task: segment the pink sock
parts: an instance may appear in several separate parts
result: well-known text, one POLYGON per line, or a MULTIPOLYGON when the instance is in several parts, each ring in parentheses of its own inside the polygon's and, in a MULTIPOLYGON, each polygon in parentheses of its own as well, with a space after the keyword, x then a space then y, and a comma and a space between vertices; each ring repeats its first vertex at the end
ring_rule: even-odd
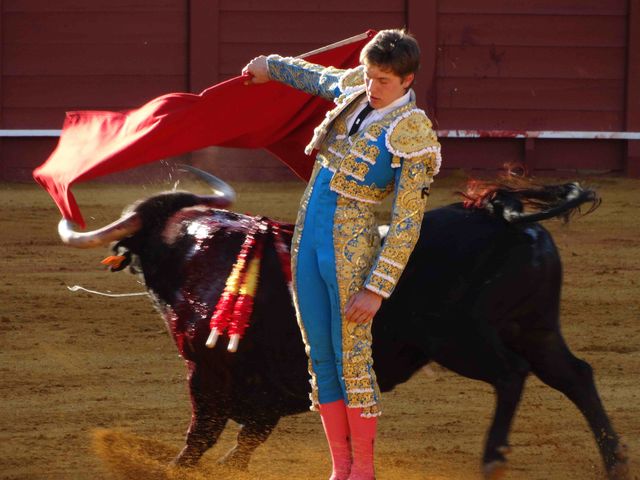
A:
POLYGON ((319 405, 320 413, 325 433, 330 449, 333 465, 333 471, 330 480, 348 480, 351 469, 352 456, 351 453, 351 446, 349 437, 350 433, 345 403, 342 399, 341 400, 319 405))
POLYGON ((376 434, 377 421, 377 417, 371 417, 365 418, 361 416, 362 408, 347 408, 347 414, 351 435, 351 440, 353 451, 353 460, 349 480, 375 480, 374 457, 374 446, 376 434))

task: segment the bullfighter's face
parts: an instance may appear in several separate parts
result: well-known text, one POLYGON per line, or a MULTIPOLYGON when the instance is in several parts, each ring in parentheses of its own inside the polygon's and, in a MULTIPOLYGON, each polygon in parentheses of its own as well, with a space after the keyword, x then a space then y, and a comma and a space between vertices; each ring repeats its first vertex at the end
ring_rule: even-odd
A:
POLYGON ((414 73, 410 74, 404 77, 400 77, 391 70, 378 65, 365 63, 365 76, 366 92, 370 105, 376 109, 384 108, 405 94, 407 90, 414 80, 414 73))

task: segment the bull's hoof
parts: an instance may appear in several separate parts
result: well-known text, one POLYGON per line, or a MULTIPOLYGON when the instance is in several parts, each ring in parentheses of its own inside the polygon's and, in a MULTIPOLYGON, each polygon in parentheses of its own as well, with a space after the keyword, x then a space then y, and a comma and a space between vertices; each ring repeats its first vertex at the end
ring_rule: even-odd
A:
POLYGON ((615 457, 615 462, 612 466, 608 468, 607 473, 607 478, 610 480, 631 480, 631 475, 629 470, 627 450, 627 445, 621 444, 616 448, 615 457))
POLYGON ((627 462, 622 462, 615 465, 607 471, 607 475, 609 480, 633 480, 630 474, 629 467, 627 462))
POLYGON ((219 459, 217 463, 222 466, 227 467, 234 470, 241 471, 248 471, 249 459, 247 455, 243 455, 238 452, 234 446, 229 452, 219 459))
POLYGON ((483 471, 483 478, 486 480, 500 480, 506 475, 507 465, 506 461, 500 460, 495 460, 490 462, 483 464, 482 473, 483 471))
POLYGON ((190 450, 188 446, 185 446, 181 452, 171 461, 170 466, 176 467, 187 468, 191 468, 195 467, 201 457, 202 454, 195 454, 190 450))

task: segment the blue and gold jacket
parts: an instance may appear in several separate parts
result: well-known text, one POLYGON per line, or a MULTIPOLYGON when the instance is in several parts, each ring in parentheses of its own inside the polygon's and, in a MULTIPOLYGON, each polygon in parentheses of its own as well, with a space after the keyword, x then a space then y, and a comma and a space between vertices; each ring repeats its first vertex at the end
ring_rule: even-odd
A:
POLYGON ((267 59, 270 78, 289 85, 295 88, 333 101, 337 106, 328 112, 323 122, 315 129, 313 138, 304 151, 310 155, 317 149, 316 167, 322 166, 334 172, 330 184, 331 190, 342 196, 372 205, 379 204, 390 192, 395 192, 389 230, 364 286, 388 299, 398 281, 418 238, 426 205, 428 189, 441 165, 440 146, 431 123, 424 111, 416 107, 414 93, 409 103, 391 111, 380 120, 371 124, 352 136, 348 136, 346 119, 357 106, 365 93, 364 66, 344 70, 312 64, 301 59, 271 55, 267 59))

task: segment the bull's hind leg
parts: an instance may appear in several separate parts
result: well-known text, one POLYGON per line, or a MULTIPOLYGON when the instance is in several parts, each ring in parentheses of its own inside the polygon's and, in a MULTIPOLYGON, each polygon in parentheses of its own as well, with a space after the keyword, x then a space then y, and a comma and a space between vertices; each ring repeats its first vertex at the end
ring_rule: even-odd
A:
POLYGON ((591 366, 586 362, 577 358, 572 354, 558 331, 539 330, 526 332, 526 338, 524 354, 531 364, 533 372, 546 384, 560 391, 574 403, 586 419, 594 435, 610 479, 620 480, 629 478, 626 452, 611 424, 602 404, 595 385, 591 366))
POLYGON ((186 437, 185 446, 173 462, 175 465, 189 467, 194 466, 206 451, 214 445, 225 427, 230 414, 228 394, 219 388, 221 387, 208 381, 206 372, 202 374, 201 369, 207 367, 197 367, 194 362, 189 362, 189 383, 192 406, 192 418, 186 437))
POLYGON ((439 363, 457 373, 467 377, 487 382, 495 388, 496 401, 493 419, 487 434, 482 462, 484 477, 490 479, 499 478, 504 471, 506 463, 506 455, 509 450, 508 436, 515 413, 520 400, 529 368, 525 360, 505 347, 494 331, 478 324, 475 331, 471 331, 466 338, 459 338, 454 342, 443 347, 433 358, 439 363))
POLYGON ((241 427, 237 436, 237 444, 219 461, 223 464, 239 470, 247 470, 250 459, 255 449, 265 442, 277 424, 279 417, 275 417, 267 418, 261 417, 260 421, 253 419, 245 422, 241 427))

